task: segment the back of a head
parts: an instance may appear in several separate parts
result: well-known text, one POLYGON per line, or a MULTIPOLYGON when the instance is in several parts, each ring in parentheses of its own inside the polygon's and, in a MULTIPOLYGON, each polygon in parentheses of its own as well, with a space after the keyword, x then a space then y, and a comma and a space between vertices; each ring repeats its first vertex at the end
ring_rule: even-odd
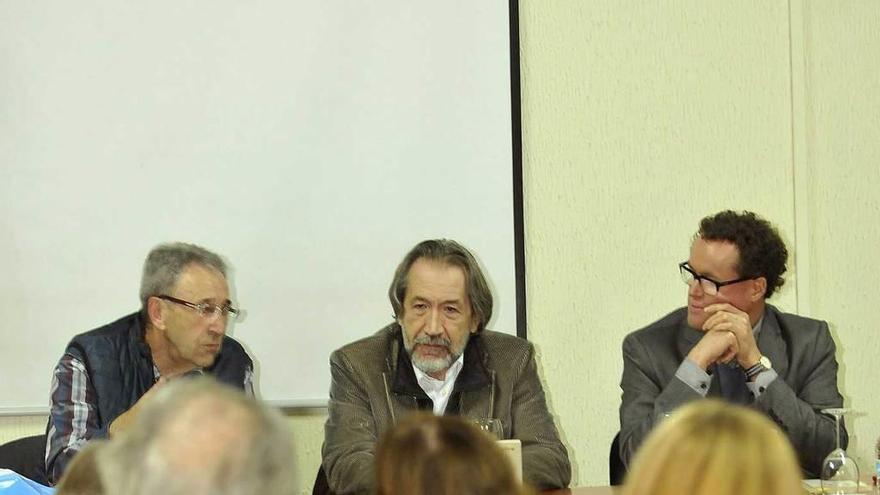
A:
POLYGON ((105 484, 112 492, 130 494, 201 495, 292 494, 295 488, 292 474, 293 456, 289 430, 278 413, 263 406, 239 391, 206 377, 171 382, 147 404, 132 429, 110 443, 102 457, 105 484))
POLYGON ((105 491, 98 468, 97 457, 97 452, 106 446, 106 442, 98 440, 92 440, 74 457, 56 487, 56 495, 99 495, 110 492, 105 491))
POLYGON ((659 425, 640 448, 627 475, 623 495, 756 495, 766 493, 793 495, 802 493, 799 467, 793 450, 785 434, 766 417, 755 411, 739 406, 711 399, 694 402, 674 412, 672 416, 659 425))
POLYGON ((462 418, 453 416, 437 416, 418 412, 409 416, 382 437, 378 445, 376 464, 377 478, 376 483, 378 495, 522 495, 530 492, 520 484, 515 477, 511 463, 490 437, 462 418))

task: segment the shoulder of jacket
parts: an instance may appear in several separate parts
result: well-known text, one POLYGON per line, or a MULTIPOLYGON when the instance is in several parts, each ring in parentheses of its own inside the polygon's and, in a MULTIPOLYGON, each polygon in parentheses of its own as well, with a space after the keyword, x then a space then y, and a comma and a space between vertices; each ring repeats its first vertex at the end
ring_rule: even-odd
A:
POLYGON ((767 303, 766 308, 766 312, 769 314, 773 314, 776 318, 784 320, 815 325, 821 325, 824 321, 791 313, 784 312, 775 306, 767 303))
POLYGON ((333 352, 331 356, 349 356, 376 355, 384 355, 390 352, 391 346, 399 331, 399 327, 395 322, 384 327, 374 334, 357 340, 344 345, 333 352))
POLYGON ((529 341, 520 337, 506 333, 489 330, 483 330, 480 335, 484 342, 494 344, 501 344, 526 348, 532 345, 529 341))
POLYGON ((83 333, 78 334, 72 338, 67 347, 68 354, 71 350, 82 349, 84 345, 97 352, 107 351, 115 353, 117 349, 124 347, 130 339, 130 332, 133 326, 137 325, 140 320, 137 312, 125 316, 113 322, 83 333))
POLYGON ((662 336, 667 336, 671 332, 675 333, 681 325, 685 319, 687 314, 687 307, 682 307, 675 310, 646 326, 632 332, 627 335, 625 340, 636 340, 656 338, 662 336))
POLYGON ((480 340, 484 351, 492 361, 497 363, 499 359, 505 360, 512 359, 519 359, 515 357, 534 353, 534 347, 532 343, 527 340, 517 336, 489 330, 483 330, 480 334, 480 340))
POLYGON ((827 332, 828 325, 825 321, 789 313, 782 312, 774 306, 768 304, 765 314, 774 317, 783 333, 792 334, 797 334, 801 337, 811 336, 815 338, 827 332))
POLYGON ((242 344, 232 337, 225 335, 223 341, 223 348, 222 355, 233 357, 232 356, 246 360, 250 365, 253 362, 242 344))

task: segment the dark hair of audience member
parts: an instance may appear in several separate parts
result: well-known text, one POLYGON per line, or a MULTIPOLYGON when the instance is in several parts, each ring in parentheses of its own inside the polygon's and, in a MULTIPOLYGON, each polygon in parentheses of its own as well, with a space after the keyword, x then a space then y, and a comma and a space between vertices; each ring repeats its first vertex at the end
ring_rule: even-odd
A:
POLYGON ((376 463, 376 494, 381 495, 521 495, 534 493, 516 479, 512 464, 491 437, 463 418, 452 416, 436 416, 426 413, 416 413, 407 417, 382 437, 377 448, 376 463))

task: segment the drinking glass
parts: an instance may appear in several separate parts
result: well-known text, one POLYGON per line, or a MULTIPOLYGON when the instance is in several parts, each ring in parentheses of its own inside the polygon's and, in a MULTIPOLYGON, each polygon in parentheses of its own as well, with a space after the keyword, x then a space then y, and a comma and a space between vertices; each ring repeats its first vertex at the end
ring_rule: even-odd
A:
POLYGON ((840 447, 840 418, 849 411, 844 408, 828 408, 820 412, 834 417, 836 428, 836 447, 823 461, 821 472, 821 486, 825 494, 833 495, 854 494, 859 492, 859 469, 854 460, 848 456, 845 450, 840 447))
POLYGON ((504 439, 503 427, 500 419, 490 418, 479 418, 472 421, 478 428, 491 436, 495 439, 498 440, 504 439))

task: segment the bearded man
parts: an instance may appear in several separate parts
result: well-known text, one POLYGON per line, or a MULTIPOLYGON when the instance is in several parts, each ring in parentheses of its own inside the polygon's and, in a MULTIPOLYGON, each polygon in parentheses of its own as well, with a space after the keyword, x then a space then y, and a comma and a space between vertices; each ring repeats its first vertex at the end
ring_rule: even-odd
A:
MULTIPOLYGON (((546 403, 532 345, 524 339, 484 329, 492 314, 493 298, 487 282, 473 255, 456 241, 445 240, 425 240, 414 247, 398 266, 389 290, 389 296, 396 321, 372 336, 347 345, 334 352, 330 359, 332 379, 324 441, 322 468, 331 491, 338 494, 370 493, 373 487, 375 443, 382 433, 413 411, 428 410, 438 415, 454 414, 476 419, 499 419, 506 439, 519 439, 522 444, 523 480, 539 489, 566 487, 570 480, 570 462, 546 403)), ((320 473, 315 491, 323 479, 320 473)))

